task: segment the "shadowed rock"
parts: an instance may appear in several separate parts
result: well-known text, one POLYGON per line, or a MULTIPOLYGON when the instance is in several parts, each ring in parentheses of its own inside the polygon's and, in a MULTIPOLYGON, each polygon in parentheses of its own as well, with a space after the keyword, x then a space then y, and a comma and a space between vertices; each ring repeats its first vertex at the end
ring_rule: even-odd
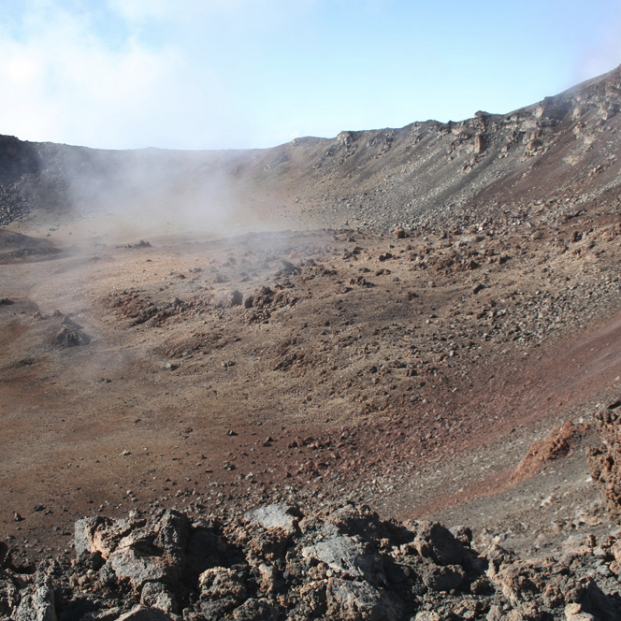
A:
POLYGON ((613 536, 601 541, 568 542, 565 554, 559 559, 525 560, 495 545, 482 553, 472 549, 467 529, 459 529, 460 540, 438 523, 409 521, 403 524, 381 520, 369 508, 331 507, 322 515, 303 515, 299 509, 282 504, 260 508, 223 524, 203 518, 193 522, 178 511, 160 511, 147 518, 133 514, 129 519, 84 518, 76 524, 75 547, 78 559, 75 563, 43 561, 33 576, 17 575, 13 569, 0 571, 0 614, 17 621, 75 619, 82 621, 101 619, 133 621, 206 620, 259 621, 329 619, 333 621, 437 621, 446 618, 501 620, 508 619, 585 620, 615 621, 621 614, 615 555, 620 545, 613 536), (606 559, 606 572, 601 571, 602 559, 606 559))

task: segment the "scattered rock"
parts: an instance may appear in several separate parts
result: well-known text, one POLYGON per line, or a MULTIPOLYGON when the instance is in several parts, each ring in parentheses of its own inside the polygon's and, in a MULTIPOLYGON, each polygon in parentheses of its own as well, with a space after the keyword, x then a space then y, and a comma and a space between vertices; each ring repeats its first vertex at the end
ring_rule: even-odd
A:
POLYGON ((68 348, 90 344, 90 337, 83 331, 83 327, 78 324, 69 318, 65 316, 62 321, 60 329, 55 332, 53 340, 55 344, 64 348, 68 348))
POLYGON ((217 306, 224 308, 230 308, 242 305, 244 300, 243 295, 240 291, 234 290, 222 295, 217 302, 217 306))
POLYGON ((297 530, 299 521, 303 516, 298 507, 283 505, 271 505, 251 511, 246 514, 246 519, 251 522, 269 530, 275 528, 280 529, 289 534, 294 534, 297 530))

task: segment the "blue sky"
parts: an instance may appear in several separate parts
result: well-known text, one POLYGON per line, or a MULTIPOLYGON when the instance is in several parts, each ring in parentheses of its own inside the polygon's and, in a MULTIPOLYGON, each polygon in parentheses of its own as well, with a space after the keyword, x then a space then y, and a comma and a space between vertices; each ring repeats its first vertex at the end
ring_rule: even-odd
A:
POLYGON ((103 148, 155 147, 189 149, 269 147, 305 135, 332 137, 340 131, 396 127, 432 118, 443 121, 470 118, 476 111, 507 112, 539 100, 621 64, 621 3, 617 0, 522 0, 518 3, 445 1, 425 2, 395 0, 29 0, 0 0, 0 132, 28 140, 61 142, 103 148))

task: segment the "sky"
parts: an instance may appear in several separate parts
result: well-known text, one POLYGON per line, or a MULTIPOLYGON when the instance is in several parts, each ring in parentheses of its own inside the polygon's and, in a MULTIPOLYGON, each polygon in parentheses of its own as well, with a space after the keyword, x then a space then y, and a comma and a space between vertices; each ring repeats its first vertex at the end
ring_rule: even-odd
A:
POLYGON ((441 0, 125 0, 0 0, 0 133, 34 141, 47 141, 110 149, 144 148, 203 149, 266 148, 303 136, 334 137, 341 131, 398 127, 423 120, 456 121, 471 117, 479 110, 502 114, 535 102, 621 65, 621 3, 617 0, 523 0, 517 2, 441 0))

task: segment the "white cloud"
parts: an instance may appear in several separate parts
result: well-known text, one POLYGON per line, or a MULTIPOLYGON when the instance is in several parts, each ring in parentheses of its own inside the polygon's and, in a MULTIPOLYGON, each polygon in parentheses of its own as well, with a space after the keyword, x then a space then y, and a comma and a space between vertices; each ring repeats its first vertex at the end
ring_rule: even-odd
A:
POLYGON ((130 22, 140 22, 148 18, 165 19, 174 16, 177 12, 173 9, 179 4, 166 0, 109 0, 108 3, 111 9, 130 22))
POLYGON ((312 6, 316 0, 301 0, 297 3, 279 0, 108 0, 102 3, 82 3, 78 0, 27 0, 13 15, 13 20, 0 27, 0 133, 14 134, 23 139, 62 142, 107 148, 128 148, 144 146, 171 146, 179 148, 247 147, 243 140, 253 133, 254 116, 241 110, 246 103, 239 95, 245 60, 243 47, 248 39, 243 31, 277 28, 280 20, 312 6), (160 21, 159 30, 152 31, 148 20, 160 21))
POLYGON ((169 116, 171 105, 183 87, 187 65, 179 51, 170 46, 155 50, 130 37, 120 45, 112 46, 97 33, 91 21, 56 7, 54 12, 25 14, 23 20, 28 22, 28 31, 18 36, 7 30, 0 30, 0 107, 0 132, 14 134, 24 139, 57 141, 105 147, 145 146, 151 144, 149 133, 156 138, 159 130, 158 119, 169 116))
POLYGON ((613 69, 621 64, 621 10, 619 10, 616 15, 611 15, 609 23, 601 39, 597 45, 593 46, 584 53, 579 60, 576 71, 578 81, 585 80, 594 76, 600 75, 613 69))
POLYGON ((320 0, 156 0, 108 0, 108 6, 129 23, 139 24, 149 19, 165 21, 169 24, 181 24, 185 27, 196 26, 204 27, 212 19, 224 20, 227 26, 234 29, 255 28, 259 26, 272 28, 282 20, 294 15, 302 14, 318 4, 320 0))
MULTIPOLYGON (((426 33, 413 18, 414 13, 395 0, 20 0, 0 0, 0 132, 32 140, 43 140, 112 148, 151 146, 183 148, 235 148, 270 145, 290 140, 300 126, 303 134, 334 135, 342 129, 398 125, 425 118, 462 118, 485 104, 484 93, 497 111, 512 109, 499 91, 514 89, 526 105, 524 90, 507 77, 507 89, 490 88, 493 62, 480 63, 479 55, 461 41, 458 29, 426 33), (446 86, 457 81, 464 92, 453 98, 446 86), (480 80, 462 79, 471 73, 480 80), (418 39, 407 34, 419 31, 418 39)), ((621 62, 621 22, 611 17, 609 36, 592 45, 579 64, 577 79, 584 79, 610 69, 621 62)), ((546 84, 559 69, 552 55, 525 78, 529 89, 547 65, 546 84)), ((513 56, 499 53, 496 73, 511 77, 513 56)), ((575 59, 587 44, 584 38, 570 32, 575 59)), ((462 29, 466 41, 468 21, 462 29)))

